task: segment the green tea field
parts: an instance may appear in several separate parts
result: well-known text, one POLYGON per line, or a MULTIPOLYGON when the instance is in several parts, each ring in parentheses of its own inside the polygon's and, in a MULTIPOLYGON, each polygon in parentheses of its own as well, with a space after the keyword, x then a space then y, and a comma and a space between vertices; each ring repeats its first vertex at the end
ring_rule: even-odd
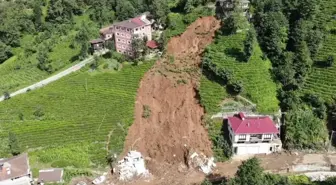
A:
MULTIPOLYGON (((316 94, 322 96, 326 100, 330 99, 335 96, 336 92, 336 63, 331 67, 319 66, 315 66, 312 71, 305 83, 303 90, 303 92, 308 92, 316 94)), ((336 30, 336 19, 331 17, 336 14, 336 1, 329 0, 325 0, 325 4, 324 2, 326 13, 330 16, 326 16, 329 18, 327 26, 330 30, 325 39, 323 45, 314 61, 320 63, 324 63, 328 56, 334 56, 336 59, 336 34, 331 31, 332 29, 336 30)))
MULTIPOLYGON (((244 62, 239 59, 242 54, 242 50, 245 33, 238 33, 238 34, 226 36, 219 36, 215 42, 208 47, 205 56, 209 58, 218 67, 231 71, 234 79, 241 81, 243 85, 243 90, 242 95, 250 100, 257 105, 257 111, 261 113, 271 113, 275 112, 279 109, 278 105, 278 101, 276 97, 277 85, 272 81, 270 72, 271 66, 270 60, 262 60, 262 52, 258 44, 256 42, 253 55, 248 62, 244 62)), ((202 88, 202 86, 207 86, 207 82, 202 79, 201 86, 201 98, 203 102, 207 102, 205 106, 207 110, 211 107, 218 107, 219 102, 225 93, 221 93, 216 96, 211 95, 212 88, 202 88)), ((217 91, 218 89, 217 85, 213 85, 217 91)))
MULTIPOLYGON (((133 66, 127 65, 119 72, 111 72, 99 73, 82 71, 71 75, 49 85, 41 89, 24 94, 0 103, 1 129, 15 133, 18 138, 21 147, 26 151, 30 151, 33 167, 49 166, 58 167, 70 166, 84 168, 102 166, 106 166, 105 158, 108 150, 116 153, 121 152, 128 127, 133 121, 133 115, 136 93, 140 80, 144 74, 151 66, 153 62, 149 62, 138 66, 133 66)), ((7 137, 6 134, 1 137, 7 137)))

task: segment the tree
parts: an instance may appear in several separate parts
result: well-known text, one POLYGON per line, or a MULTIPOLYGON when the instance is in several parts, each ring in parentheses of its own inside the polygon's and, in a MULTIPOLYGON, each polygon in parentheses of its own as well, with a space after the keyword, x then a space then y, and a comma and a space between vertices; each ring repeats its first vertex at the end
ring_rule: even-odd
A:
POLYGON ((137 59, 142 56, 146 46, 146 44, 145 44, 143 39, 141 38, 135 38, 137 39, 133 39, 131 45, 132 45, 133 53, 134 54, 133 57, 135 59, 137 59))
POLYGON ((42 20, 43 18, 42 9, 39 2, 37 1, 35 1, 33 9, 33 21, 35 25, 35 29, 40 31, 42 27, 43 22, 42 20))
POLYGON ((253 54, 254 46, 256 35, 255 31, 253 27, 252 25, 247 34, 246 40, 245 38, 244 42, 244 55, 246 63, 250 58, 253 54))
POLYGON ((46 20, 53 23, 63 23, 72 21, 74 14, 80 14, 80 11, 76 0, 50 0, 49 6, 48 7, 46 20))
POLYGON ((170 12, 170 10, 168 4, 168 0, 153 0, 153 1, 150 7, 152 13, 154 17, 159 24, 167 24, 168 15, 170 12))
POLYGON ((45 71, 49 73, 52 73, 53 72, 52 67, 50 63, 51 61, 49 59, 48 52, 46 46, 42 45, 38 50, 37 54, 37 58, 38 62, 37 66, 40 70, 45 71))
POLYGON ((239 9, 235 11, 234 11, 230 14, 228 18, 224 19, 222 22, 222 32, 228 34, 234 34, 243 30, 247 28, 248 23, 246 18, 239 9))
POLYGON ((230 184, 239 185, 264 185, 263 170, 261 166, 260 167, 260 163, 257 158, 252 158, 245 161, 238 167, 238 171, 236 172, 235 177, 230 183, 230 184))
POLYGON ((109 10, 107 4, 106 0, 100 0, 98 1, 94 1, 91 6, 92 12, 90 15, 91 20, 98 22, 100 28, 101 27, 104 25, 104 24, 112 22, 115 18, 115 12, 111 10, 109 10))
POLYGON ((286 48, 288 37, 289 25, 288 21, 283 13, 278 11, 276 12, 267 12, 265 13, 261 12, 257 12, 253 20, 256 30, 258 34, 258 40, 263 50, 271 60, 273 66, 277 66, 283 53, 286 48))
POLYGON ((11 47, 7 45, 0 41, 0 64, 2 63, 13 55, 11 51, 11 47))
POLYGON ((21 151, 18 140, 15 134, 16 133, 10 132, 9 133, 8 139, 9 138, 8 142, 10 151, 13 156, 19 155, 21 152, 21 151))
POLYGON ((325 125, 323 120, 321 120, 315 116, 311 110, 297 109, 293 109, 288 112, 285 117, 286 130, 285 133, 285 146, 289 149, 321 149, 325 147, 325 143, 328 137, 326 125, 325 125))
POLYGON ((134 17, 136 15, 136 11, 132 4, 128 1, 130 0, 123 0, 121 1, 117 1, 116 12, 116 14, 119 20, 126 20, 126 19, 134 17))
POLYGON ((89 48, 89 42, 90 36, 89 38, 90 31, 87 24, 84 21, 83 23, 82 21, 81 26, 75 38, 75 42, 81 47, 79 56, 81 60, 87 57, 89 48))
POLYGON ((313 112, 318 118, 323 119, 327 116, 326 115, 327 108, 324 101, 320 96, 313 94, 305 94, 305 96, 303 98, 306 103, 312 107, 313 112))

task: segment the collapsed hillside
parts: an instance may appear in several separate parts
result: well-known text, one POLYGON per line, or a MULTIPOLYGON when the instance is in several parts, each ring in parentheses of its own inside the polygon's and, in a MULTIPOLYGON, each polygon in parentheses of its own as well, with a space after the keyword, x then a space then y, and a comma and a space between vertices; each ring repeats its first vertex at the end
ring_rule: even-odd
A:
POLYGON ((211 142, 208 137, 208 133, 202 125, 203 108, 199 104, 197 90, 199 84, 201 55, 207 45, 212 42, 216 31, 219 27, 219 22, 213 17, 204 17, 199 19, 189 26, 183 34, 170 40, 167 46, 167 53, 161 60, 157 61, 150 71, 146 73, 141 82, 138 91, 135 110, 135 121, 129 130, 125 145, 125 152, 132 148, 138 150, 144 155, 158 162, 167 162, 171 164, 185 162, 185 158, 190 150, 201 152, 207 155, 212 155, 211 142))

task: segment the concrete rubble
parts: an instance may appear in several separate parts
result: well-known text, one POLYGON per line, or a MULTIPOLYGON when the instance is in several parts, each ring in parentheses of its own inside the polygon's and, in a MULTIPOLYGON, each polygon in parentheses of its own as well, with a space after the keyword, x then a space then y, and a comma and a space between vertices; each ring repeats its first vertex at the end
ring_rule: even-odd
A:
POLYGON ((215 166, 216 168, 216 164, 214 162, 214 158, 212 157, 208 158, 203 154, 197 154, 195 151, 190 157, 190 161, 194 168, 199 168, 199 170, 206 174, 210 174, 212 171, 215 166))
POLYGON ((131 151, 127 153, 127 154, 123 159, 119 161, 117 166, 117 170, 119 174, 119 180, 123 181, 127 181, 131 180, 136 177, 148 177, 150 174, 148 170, 146 169, 145 165, 145 161, 140 152, 135 151, 131 151))
POLYGON ((304 174, 309 178, 310 178, 311 181, 324 181, 328 178, 330 177, 334 177, 336 176, 336 172, 309 172, 304 174))

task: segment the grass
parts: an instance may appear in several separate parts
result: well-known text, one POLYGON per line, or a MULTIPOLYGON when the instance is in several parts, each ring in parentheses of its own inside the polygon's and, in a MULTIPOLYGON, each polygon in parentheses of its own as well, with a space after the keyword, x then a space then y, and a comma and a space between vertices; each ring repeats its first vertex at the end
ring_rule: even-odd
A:
POLYGON ((0 125, 4 130, 14 132, 17 136, 21 145, 26 151, 30 151, 30 155, 32 159, 32 164, 35 168, 48 166, 55 167, 64 167, 64 166, 83 169, 93 167, 106 166, 105 158, 107 153, 106 148, 116 153, 120 152, 123 148, 124 139, 127 133, 127 129, 133 121, 135 97, 139 82, 143 75, 151 67, 152 61, 138 66, 125 66, 122 71, 118 72, 95 73, 87 72, 78 72, 64 78, 45 87, 0 103, 0 111, 1 120, 0 125), (111 133, 110 142, 106 140, 111 133), (36 112, 42 112, 42 114, 36 114, 36 112), (23 113, 23 117, 18 116, 23 113))
MULTIPOLYGON (((309 92, 318 95, 322 97, 327 101, 334 97, 336 93, 336 80, 335 76, 336 72, 336 63, 331 67, 319 67, 317 66, 313 67, 311 74, 308 77, 305 83, 303 88, 303 92, 307 93, 309 92)), ((323 46, 319 51, 316 58, 314 60, 318 62, 324 62, 329 55, 336 57, 336 35, 331 33, 327 33, 323 46)), ((336 1, 330 0, 324 0, 323 6, 325 5, 324 9, 326 13, 330 17, 327 21, 327 25, 328 29, 332 28, 336 29, 336 19, 331 18, 331 15, 336 15, 336 1)))
MULTIPOLYGON (((243 55, 242 51, 245 34, 243 33, 238 33, 234 35, 224 36, 218 36, 215 42, 208 47, 204 56, 210 58, 213 63, 218 67, 231 71, 234 79, 241 81, 243 85, 243 91, 241 95, 249 99, 257 105, 257 111, 261 113, 273 113, 279 110, 278 103, 279 103, 276 96, 277 86, 272 80, 270 71, 271 67, 270 60, 262 60, 262 52, 258 44, 255 42, 255 48, 252 56, 248 62, 240 61, 243 55)), ((222 95, 212 96, 211 95, 213 88, 203 88, 203 93, 201 93, 202 102, 209 102, 204 105, 207 110, 213 111, 211 107, 218 107, 222 95), (210 96, 203 96, 202 98, 202 94, 210 94, 210 96)), ((217 86, 217 90, 219 85, 211 85, 213 86, 217 86)), ((202 80, 202 81, 204 85, 204 80, 202 80)), ((201 84, 201 90, 202 88, 202 82, 201 84)), ((222 94, 226 94, 223 91, 222 94)))

